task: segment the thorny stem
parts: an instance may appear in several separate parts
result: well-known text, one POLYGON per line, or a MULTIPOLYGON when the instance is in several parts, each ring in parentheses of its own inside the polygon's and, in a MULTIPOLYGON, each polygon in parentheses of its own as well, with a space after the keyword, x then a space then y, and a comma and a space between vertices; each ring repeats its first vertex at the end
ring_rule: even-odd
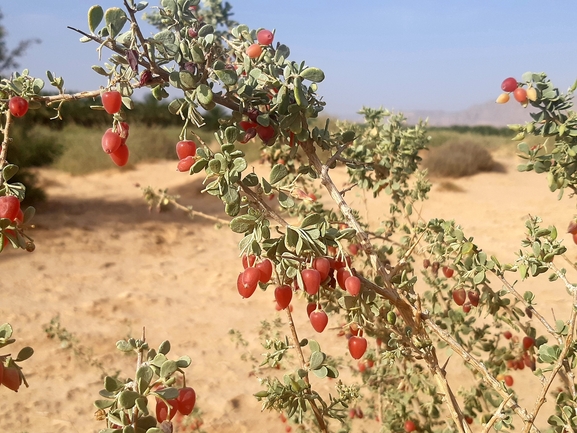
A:
POLYGON ((483 429, 483 433, 488 433, 497 420, 501 418, 502 416, 502 412, 509 401, 512 398, 513 394, 509 394, 508 397, 503 400, 497 409, 497 410, 486 424, 483 429))
POLYGON ((227 220, 195 210, 191 207, 185 206, 181 204, 173 197, 171 197, 162 192, 160 196, 162 201, 163 198, 167 200, 171 203, 177 208, 186 212, 192 217, 198 216, 202 218, 207 219, 216 223, 224 225, 228 225, 231 221, 227 220))
MULTIPOLYGON (((293 344, 298 353, 301 363, 303 370, 307 371, 307 363, 304 356, 297 333, 295 325, 289 308, 285 308, 293 340, 293 344)), ((308 400, 310 404, 316 419, 322 432, 328 433, 328 429, 322 414, 319 409, 314 399, 308 400)), ((303 380, 309 385, 308 371, 303 380)), ((310 394, 310 390, 305 391, 310 394)))
POLYGON ((7 155, 8 147, 10 140, 9 135, 10 129, 12 122, 12 118, 11 114, 9 110, 6 111, 6 119, 2 133, 3 135, 3 140, 1 145, 0 154, 0 188, 4 182, 4 178, 1 172, 4 167, 6 163, 6 159, 7 155))
POLYGON ((141 31, 136 19, 135 12, 128 4, 127 0, 124 0, 124 4, 126 9, 130 15, 131 19, 131 26, 134 30, 143 50, 145 56, 150 62, 150 68, 152 72, 158 73, 158 67, 154 63, 150 57, 147 44, 145 39, 141 31))

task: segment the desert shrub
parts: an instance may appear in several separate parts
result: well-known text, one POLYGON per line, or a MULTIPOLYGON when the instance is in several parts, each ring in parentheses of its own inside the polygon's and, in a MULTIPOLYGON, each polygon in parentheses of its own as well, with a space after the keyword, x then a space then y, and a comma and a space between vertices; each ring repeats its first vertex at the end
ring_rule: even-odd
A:
POLYGON ((433 148, 427 153, 423 161, 423 165, 428 171, 430 176, 439 177, 451 177, 456 178, 470 176, 481 172, 502 171, 502 165, 495 161, 488 150, 475 142, 467 141, 450 141, 440 146, 433 148))

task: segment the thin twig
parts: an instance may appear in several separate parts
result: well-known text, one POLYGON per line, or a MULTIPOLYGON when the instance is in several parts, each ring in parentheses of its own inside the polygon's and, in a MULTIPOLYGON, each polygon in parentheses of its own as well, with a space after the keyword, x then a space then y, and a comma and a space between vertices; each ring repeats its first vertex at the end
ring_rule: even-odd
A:
MULTIPOLYGON (((307 363, 304 356, 296 330, 296 328, 289 308, 285 308, 286 313, 288 319, 294 346, 299 356, 303 370, 307 371, 307 363)), ((308 401, 310 404, 316 419, 322 432, 328 433, 327 426, 323 416, 318 407, 313 399, 309 399, 308 401)), ((303 379, 310 387, 310 380, 309 382, 308 371, 303 379)), ((305 392, 310 393, 310 389, 305 392)))
POLYGON ((483 429, 483 433, 488 433, 489 431, 496 422, 496 421, 502 417, 502 412, 508 403, 511 398, 512 398, 513 394, 509 394, 501 403, 491 418, 486 424, 483 429))
MULTIPOLYGON (((7 154, 10 138, 9 133, 12 122, 12 118, 11 114, 8 109, 5 114, 6 115, 6 119, 2 133, 3 133, 3 140, 1 145, 0 154, 0 171, 5 167, 7 154)), ((0 173, 0 188, 4 181, 4 176, 0 173)))

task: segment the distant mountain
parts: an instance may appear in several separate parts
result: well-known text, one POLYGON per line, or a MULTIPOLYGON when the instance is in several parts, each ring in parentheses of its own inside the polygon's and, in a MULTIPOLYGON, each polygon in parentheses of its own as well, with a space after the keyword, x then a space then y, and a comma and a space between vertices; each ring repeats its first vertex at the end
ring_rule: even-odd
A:
POLYGON ((518 103, 512 99, 507 104, 498 104, 492 101, 472 106, 470 108, 456 112, 450 112, 438 110, 427 110, 405 111, 404 113, 408 120, 408 123, 413 124, 419 120, 428 118, 429 125, 436 126, 466 125, 471 126, 486 125, 498 127, 504 127, 508 124, 521 124, 531 120, 529 114, 532 107, 524 108, 518 103))

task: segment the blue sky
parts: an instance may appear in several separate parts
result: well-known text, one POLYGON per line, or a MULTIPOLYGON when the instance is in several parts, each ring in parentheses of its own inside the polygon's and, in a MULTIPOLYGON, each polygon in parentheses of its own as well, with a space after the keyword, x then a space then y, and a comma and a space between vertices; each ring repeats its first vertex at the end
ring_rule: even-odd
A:
MULTIPOLYGON (((276 40, 290 46, 292 59, 325 70, 326 79, 318 88, 327 103, 326 113, 352 119, 362 106, 382 106, 397 110, 434 110, 457 111, 497 98, 501 81, 508 76, 520 77, 526 71, 545 72, 562 91, 566 90, 577 79, 577 30, 573 19, 577 6, 575 0, 543 1, 463 0, 360 0, 356 2, 337 0, 232 0, 234 19, 251 27, 276 29, 276 40)), ((91 90, 107 83, 89 67, 99 63, 95 44, 81 44, 76 34, 67 29, 67 25, 87 29, 86 12, 96 1, 66 0, 51 2, 44 0, 10 1, 0 3, 4 19, 2 23, 8 32, 8 44, 13 47, 18 40, 35 37, 43 42, 31 48, 21 60, 21 67, 28 67, 33 75, 44 77, 47 68, 64 77, 67 90, 91 90)), ((104 8, 121 5, 121 0, 108 0, 98 3, 104 8)))

